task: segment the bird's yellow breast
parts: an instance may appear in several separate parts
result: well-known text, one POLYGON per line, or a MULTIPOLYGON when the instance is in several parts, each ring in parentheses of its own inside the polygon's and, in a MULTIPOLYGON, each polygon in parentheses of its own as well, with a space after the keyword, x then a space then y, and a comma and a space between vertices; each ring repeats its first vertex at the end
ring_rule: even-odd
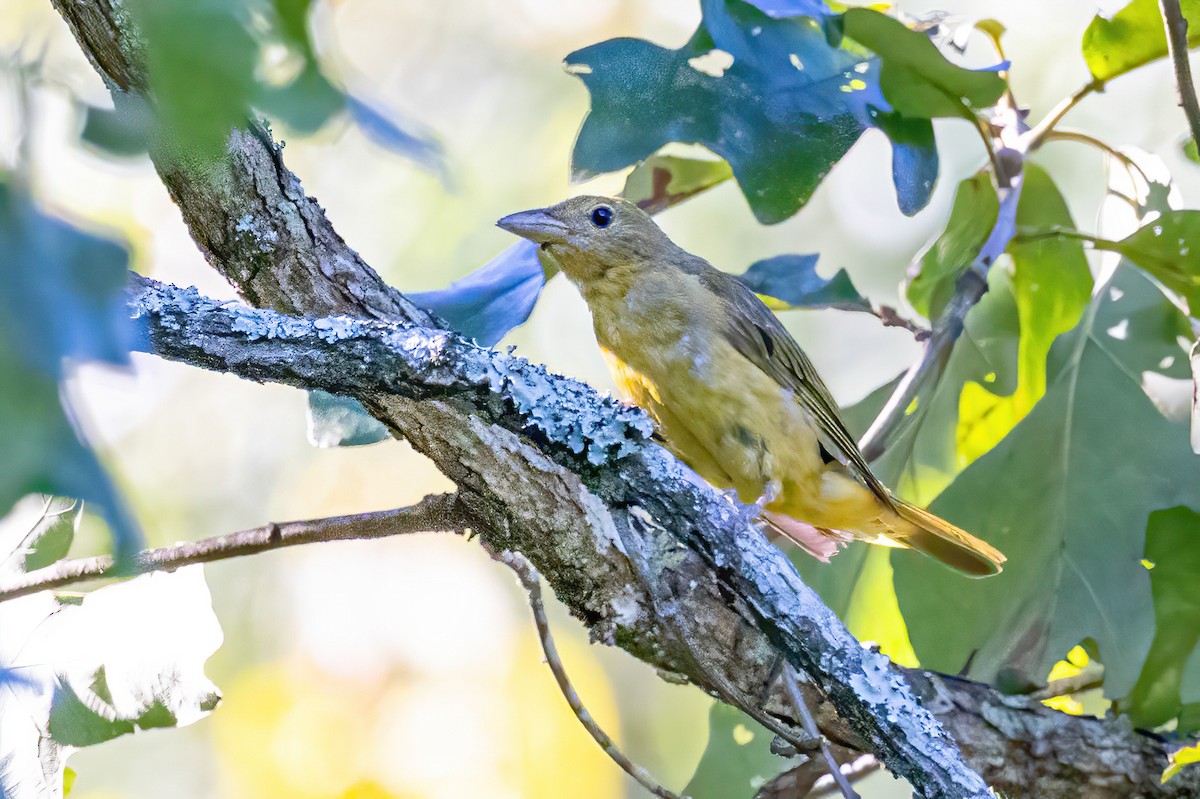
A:
POLYGON ((721 488, 735 488, 743 502, 756 502, 767 492, 770 484, 791 494, 816 495, 816 490, 797 492, 795 488, 816 482, 822 465, 813 425, 790 391, 738 352, 722 333, 723 308, 718 297, 703 287, 697 277, 676 272, 664 274, 643 270, 637 282, 622 287, 618 281, 603 281, 603 285, 583 287, 592 311, 597 339, 604 349, 619 389, 632 401, 648 410, 655 418, 669 447, 705 479, 721 488))

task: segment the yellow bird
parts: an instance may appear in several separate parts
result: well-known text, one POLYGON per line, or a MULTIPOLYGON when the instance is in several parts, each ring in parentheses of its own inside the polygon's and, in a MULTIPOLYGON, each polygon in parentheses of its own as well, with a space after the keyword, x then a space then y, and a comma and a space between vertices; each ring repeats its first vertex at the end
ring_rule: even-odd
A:
POLYGON ((652 415, 668 448, 715 487, 735 490, 741 502, 758 505, 766 524, 823 560, 850 539, 915 549, 975 577, 998 573, 1006 558, 990 545, 932 514, 894 496, 873 474, 839 415, 837 406, 809 359, 771 311, 743 283, 675 245, 644 211, 622 199, 580 196, 550 207, 513 214, 498 221, 500 227, 539 244, 542 254, 577 285, 591 310, 595 333, 622 392, 652 415))

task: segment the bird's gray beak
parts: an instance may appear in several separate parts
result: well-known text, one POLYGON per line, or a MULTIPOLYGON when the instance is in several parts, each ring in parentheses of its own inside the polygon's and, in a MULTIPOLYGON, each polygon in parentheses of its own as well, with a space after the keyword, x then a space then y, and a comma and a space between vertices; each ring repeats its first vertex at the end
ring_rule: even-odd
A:
POLYGON ((566 241, 568 230, 567 226, 543 209, 536 209, 511 214, 497 221, 497 226, 507 231, 539 244, 561 243, 566 241))

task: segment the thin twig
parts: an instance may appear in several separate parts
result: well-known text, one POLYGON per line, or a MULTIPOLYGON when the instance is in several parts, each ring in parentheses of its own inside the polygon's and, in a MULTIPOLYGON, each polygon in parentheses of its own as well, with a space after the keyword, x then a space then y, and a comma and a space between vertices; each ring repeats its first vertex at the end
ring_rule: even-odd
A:
POLYGON ((884 327, 896 327, 909 331, 918 342, 927 340, 930 335, 930 330, 901 315, 894 307, 887 305, 880 305, 879 307, 870 309, 869 313, 879 319, 884 327))
POLYGON ((1143 181, 1149 185, 1151 181, 1149 177, 1138 163, 1132 158, 1106 142, 1082 132, 1071 130, 1054 130, 1047 133, 1044 140, 1048 142, 1055 141, 1070 141, 1087 144, 1100 150, 1123 165, 1132 174, 1134 170, 1141 175, 1143 181))
POLYGON ((1179 100, 1187 118, 1193 141, 1200 148, 1200 106, 1191 74, 1188 50, 1188 21, 1182 13, 1179 0, 1159 0, 1159 5, 1163 16, 1169 54, 1174 66, 1179 100))
POLYGON ((597 723, 583 704, 569 679, 553 639, 541 594, 540 575, 530 561, 518 552, 506 551, 493 553, 493 557, 511 568, 528 594, 529 602, 545 658, 565 699, 578 720, 600 747, 616 764, 650 793, 663 799, 685 799, 658 784, 646 769, 634 763, 623 754, 612 739, 597 723))
POLYGON ((1050 682, 1044 687, 1030 693, 1028 697, 1039 701, 1082 692, 1103 686, 1104 674, 1102 669, 1086 668, 1077 674, 1050 682))
POLYGON ((987 272, 1004 251, 1016 230, 1016 214, 1023 182, 1020 175, 1013 177, 1011 187, 1000 189, 1001 197, 997 220, 988 238, 970 267, 960 276, 954 293, 932 329, 921 359, 910 368, 859 443, 863 455, 870 462, 882 454, 897 431, 903 426, 911 404, 929 384, 936 383, 949 358, 953 345, 963 331, 966 315, 987 291, 987 272))
POLYGON ((1023 135, 1023 149, 1026 153, 1035 151, 1045 140, 1047 136, 1070 110, 1089 95, 1104 90, 1105 81, 1097 78, 1085 85, 1068 97, 1059 102, 1039 123, 1023 135))
POLYGON ((326 541, 380 538, 409 533, 442 531, 462 532, 469 526, 456 494, 428 495, 415 505, 397 509, 321 519, 268 524, 261 527, 168 547, 145 550, 132 558, 132 568, 116 569, 111 555, 65 560, 0 583, 0 602, 42 591, 106 577, 125 577, 156 571, 171 571, 188 565, 250 555, 285 547, 326 541))
POLYGON ((803 678, 800 672, 792 669, 784 671, 783 681, 792 704, 800 716, 801 726, 809 736, 818 741, 819 748, 830 775, 846 799, 861 799, 841 771, 840 765, 833 755, 828 741, 820 731, 801 693, 798 683, 803 678))

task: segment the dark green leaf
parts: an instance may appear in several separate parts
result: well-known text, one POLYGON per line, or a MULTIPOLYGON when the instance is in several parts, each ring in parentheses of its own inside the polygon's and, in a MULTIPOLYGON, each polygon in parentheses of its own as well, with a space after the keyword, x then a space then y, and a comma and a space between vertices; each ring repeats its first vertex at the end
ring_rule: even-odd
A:
MULTIPOLYGON (((1200 594, 1197 590, 1197 579, 1200 574, 1200 515, 1186 506, 1152 513, 1146 535, 1145 557, 1152 565, 1149 575, 1155 615, 1154 637, 1145 663, 1132 692, 1117 704, 1137 727, 1151 729, 1178 717, 1183 709, 1181 691, 1185 665, 1200 641, 1200 594)), ((1199 681, 1188 687, 1192 690, 1200 689, 1199 681)))
POLYGON ((924 666, 953 673, 970 663, 970 676, 990 681, 1005 673, 1032 685, 1044 680, 1052 664, 1083 639, 1093 638, 1104 666, 1107 694, 1122 697, 1133 687, 1153 635, 1150 580, 1141 562, 1147 521, 1152 511, 1184 505, 1200 508, 1200 458, 1190 451, 1183 427, 1166 419, 1142 389, 1141 374, 1171 365, 1185 369, 1177 336, 1182 317, 1151 282, 1125 267, 1098 294, 1077 329, 1057 339, 1051 352, 1047 394, 1003 441, 968 467, 934 503, 931 510, 995 544, 1009 559, 1001 576, 968 583, 928 560, 904 552, 893 555, 897 592, 915 650, 924 666))
POLYGON ((46 497, 44 506, 41 516, 25 537, 22 546, 26 551, 24 562, 24 570, 29 571, 47 566, 65 557, 70 547, 82 516, 82 504, 79 500, 51 497, 46 497))
POLYGON ((308 416, 309 441, 313 446, 324 448, 362 446, 379 442, 391 437, 386 427, 378 420, 369 414, 358 401, 352 398, 334 395, 318 390, 308 391, 308 416))
POLYGON ((835 308, 843 310, 862 311, 871 311, 870 302, 859 294, 844 269, 840 270, 829 280, 816 273, 817 254, 805 255, 782 255, 754 262, 738 279, 757 293, 778 299, 794 308, 835 308))
POLYGON ((1161 281, 1166 287, 1179 294, 1186 300, 1193 316, 1200 315, 1200 211, 1182 210, 1166 212, 1119 242, 1097 243, 1097 248, 1119 252, 1161 281))
POLYGON ((0 471, 0 513, 6 512, 16 500, 28 493, 46 493, 95 501, 115 534, 118 555, 128 556, 140 546, 140 534, 94 455, 81 443, 59 398, 64 359, 125 362, 130 336, 124 298, 127 254, 119 244, 82 232, 60 220, 41 214, 25 195, 0 182, 0 313, 0 446, 5 454, 5 466, 0 471))
POLYGON ((790 765, 789 761, 769 752, 773 734, 737 709, 718 701, 713 704, 709 719, 709 740, 696 770, 682 794, 695 799, 750 799, 760 787, 790 765))
POLYGON ((952 213, 943 232, 920 257, 918 271, 909 284, 907 291, 908 300, 918 312, 931 319, 937 318, 953 293, 956 281, 972 264, 996 223, 999 209, 999 201, 989 173, 985 170, 961 182, 957 188, 952 213))
POLYGON ((957 117, 974 119, 973 109, 989 107, 995 104, 1006 88, 1006 81, 995 71, 966 69, 949 62, 925 34, 908 28, 898 20, 869 8, 851 8, 842 17, 845 34, 880 56, 879 82, 883 95, 895 112, 910 118, 957 117))
MULTIPOLYGON (((675 51, 636 39, 615 39, 569 54, 567 65, 587 86, 593 102, 573 152, 573 170, 577 178, 617 170, 648 157, 668 142, 700 143, 728 161, 756 217, 766 224, 787 219, 806 203, 822 180, 880 114, 890 112, 876 84, 876 62, 829 44, 821 24, 809 17, 775 19, 741 0, 704 0, 704 23, 689 42, 675 51), (733 63, 721 72, 703 66, 701 60, 722 54, 733 63)), ((933 187, 929 175, 936 174, 936 152, 929 137, 907 133, 896 167, 900 172, 901 202, 907 213, 924 206, 933 187)))
MULTIPOLYGON (((1135 0, 1107 19, 1097 14, 1085 31, 1082 43, 1083 55, 1093 76, 1100 80, 1109 80, 1158 59, 1166 57, 1168 53, 1164 24, 1159 7, 1159 0, 1135 0)), ((1188 35, 1190 47, 1200 44, 1200 0, 1180 0, 1181 10, 1189 22, 1188 35)))

